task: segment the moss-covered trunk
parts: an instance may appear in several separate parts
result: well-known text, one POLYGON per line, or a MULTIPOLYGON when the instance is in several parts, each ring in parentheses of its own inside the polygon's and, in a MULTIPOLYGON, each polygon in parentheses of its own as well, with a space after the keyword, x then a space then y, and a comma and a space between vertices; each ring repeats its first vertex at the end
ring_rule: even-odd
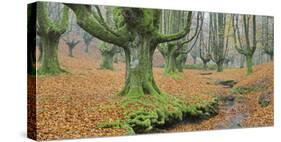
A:
POLYGON ((59 40, 61 36, 66 30, 68 26, 68 14, 69 10, 67 7, 63 7, 63 11, 62 16, 59 20, 54 20, 49 17, 49 13, 48 9, 47 4, 46 2, 38 2, 37 5, 37 32, 40 37, 40 39, 42 43, 43 52, 42 53, 42 60, 40 69, 38 71, 39 74, 57 74, 63 72, 59 65, 58 56, 58 48, 59 40))
POLYGON ((47 36, 45 37, 43 36, 41 37, 42 41, 43 49, 42 60, 42 64, 39 70, 39 74, 57 74, 62 72, 63 70, 60 68, 58 58, 58 49, 59 37, 55 37, 47 36))
POLYGON ((248 55, 246 57, 247 70, 247 74, 251 74, 253 71, 253 67, 252 56, 248 55))
POLYGON ((114 53, 108 52, 104 51, 106 52, 102 52, 102 62, 100 66, 101 69, 106 69, 113 70, 113 61, 114 53))
POLYGON ((172 75, 176 74, 179 70, 182 70, 181 64, 182 64, 180 59, 179 58, 178 59, 179 55, 177 52, 177 48, 173 47, 169 47, 168 51, 165 58, 165 66, 164 73, 167 75, 172 75))
POLYGON ((176 58, 173 53, 168 53, 167 58, 167 62, 165 68, 165 73, 168 74, 172 74, 176 72, 176 58))
POLYGON ((176 59, 176 67, 179 72, 183 72, 183 67, 185 63, 186 59, 186 56, 184 55, 178 55, 176 59))
POLYGON ((126 58, 126 70, 125 85, 121 92, 118 94, 122 95, 126 95, 130 96, 137 95, 142 95, 146 94, 155 95, 160 95, 161 93, 155 82, 153 75, 152 68, 152 63, 153 53, 156 47, 152 42, 151 42, 149 37, 136 37, 136 39, 131 43, 130 44, 130 48, 126 48, 124 49, 126 58))
POLYGON ((203 69, 205 70, 209 69, 207 67, 207 62, 205 61, 203 61, 203 69))
POLYGON ((223 72, 223 63, 224 62, 220 61, 216 63, 217 67, 217 72, 223 72))
POLYGON ((181 60, 176 60, 176 67, 179 72, 183 72, 183 64, 181 60))

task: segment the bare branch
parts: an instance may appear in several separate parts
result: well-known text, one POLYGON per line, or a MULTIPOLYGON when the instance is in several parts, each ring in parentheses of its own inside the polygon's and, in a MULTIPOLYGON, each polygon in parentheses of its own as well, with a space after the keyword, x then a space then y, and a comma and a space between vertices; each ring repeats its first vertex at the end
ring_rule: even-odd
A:
POLYGON ((99 17, 98 20, 99 18, 99 23, 107 30, 113 34, 117 36, 119 36, 119 34, 118 34, 109 27, 106 23, 102 15, 98 6, 96 6, 94 7, 98 10, 97 11, 99 17))
POLYGON ((186 27, 184 28, 185 29, 177 33, 173 34, 165 35, 167 34, 162 34, 158 32, 157 33, 157 39, 158 43, 168 42, 170 41, 177 40, 184 37, 186 34, 190 32, 191 23, 192 19, 192 12, 188 12, 188 16, 187 20, 188 20, 186 27))
POLYGON ((78 25, 80 26, 93 36, 99 39, 119 46, 120 47, 127 47, 127 45, 128 39, 127 34, 120 34, 117 32, 116 31, 117 35, 113 34, 110 32, 99 23, 98 18, 97 20, 91 11, 89 11, 89 7, 85 6, 87 5, 68 4, 64 4, 66 5, 72 9, 76 15, 78 25))

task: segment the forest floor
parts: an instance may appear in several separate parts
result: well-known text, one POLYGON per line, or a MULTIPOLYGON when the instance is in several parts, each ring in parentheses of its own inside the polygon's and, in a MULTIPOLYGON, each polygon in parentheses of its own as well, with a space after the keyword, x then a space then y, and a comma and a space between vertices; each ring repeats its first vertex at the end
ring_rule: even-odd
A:
MULTIPOLYGON (((126 109, 119 104, 122 97, 115 95, 123 87, 124 81, 124 64, 114 64, 115 70, 99 70, 99 62, 95 62, 91 57, 82 55, 80 58, 60 57, 61 67, 69 72, 53 76, 41 76, 37 77, 36 95, 37 137, 40 140, 89 137, 106 136, 127 135, 126 129, 110 128, 99 128, 97 125, 103 122, 113 122, 124 117, 126 109)), ((176 79, 163 75, 163 68, 154 68, 153 71, 156 82, 160 89, 168 94, 176 96, 191 104, 205 102, 215 97, 228 98, 220 103, 220 107, 219 114, 206 120, 195 122, 183 122, 164 129, 163 132, 176 132, 202 130, 209 130, 225 128, 233 128, 263 126, 273 126, 273 63, 258 65, 254 66, 254 73, 251 75, 245 75, 246 69, 226 69, 221 74, 214 71, 207 71, 207 72, 211 74, 203 75, 206 71, 194 70, 183 70, 182 79, 176 79), (220 80, 234 80, 239 82, 232 88, 217 84, 220 80), (264 95, 267 99, 269 94, 271 101, 267 107, 263 107, 259 104, 260 96, 264 95), (246 86, 252 90, 243 89, 246 86)))

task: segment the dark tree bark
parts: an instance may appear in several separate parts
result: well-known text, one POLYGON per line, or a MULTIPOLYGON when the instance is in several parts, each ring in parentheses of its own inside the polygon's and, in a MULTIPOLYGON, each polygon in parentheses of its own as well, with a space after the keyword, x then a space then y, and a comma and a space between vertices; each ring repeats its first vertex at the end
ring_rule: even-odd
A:
POLYGON ((89 53, 89 46, 93 38, 94 37, 89 34, 90 33, 84 32, 83 36, 84 44, 85 42, 85 47, 84 51, 87 53, 89 53))
POLYGON ((28 6, 28 13, 27 22, 28 20, 27 26, 28 30, 27 31, 27 47, 28 45, 27 52, 27 73, 30 75, 35 75, 36 73, 36 69, 35 65, 36 61, 36 28, 36 21, 33 20, 36 19, 36 4, 31 4, 29 5, 28 6))
POLYGON ((64 40, 68 47, 69 52, 68 56, 70 57, 74 57, 73 54, 73 50, 77 44, 79 44, 80 41, 78 40, 73 40, 75 39, 69 40, 70 39, 61 38, 64 40))

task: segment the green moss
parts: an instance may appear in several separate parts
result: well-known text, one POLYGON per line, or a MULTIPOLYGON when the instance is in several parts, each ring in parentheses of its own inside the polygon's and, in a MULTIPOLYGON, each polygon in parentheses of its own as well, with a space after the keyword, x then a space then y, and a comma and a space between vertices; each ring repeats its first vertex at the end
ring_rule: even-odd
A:
POLYGON ((100 66, 101 69, 106 69, 111 70, 115 69, 113 67, 113 61, 114 55, 118 52, 119 52, 120 49, 118 47, 108 43, 104 42, 99 46, 98 45, 98 49, 101 51, 102 57, 102 62, 100 66))
POLYGON ((58 49, 59 39, 62 34, 66 31, 68 24, 68 17, 69 9, 65 6, 63 10, 63 15, 61 19, 57 21, 55 21, 49 18, 48 14, 47 3, 45 2, 39 2, 37 6, 38 31, 38 35, 40 36, 40 40, 42 40, 43 50, 42 64, 39 70, 37 71, 39 75, 43 75, 47 74, 49 75, 58 74, 65 71, 60 68, 59 64, 57 51, 58 49))
POLYGON ((262 107, 267 107, 270 103, 270 101, 264 100, 263 101, 259 101, 259 103, 261 106, 262 107))
POLYGON ((41 69, 37 70, 38 75, 57 75, 61 73, 70 73, 65 70, 60 68, 47 68, 43 67, 45 68, 39 68, 41 69))
POLYGON ((145 133, 150 131, 154 128, 158 126, 164 125, 166 121, 173 120, 182 120, 183 116, 183 112, 182 110, 184 106, 180 101, 173 97, 169 96, 166 94, 161 94, 161 96, 146 96, 132 97, 123 101, 124 107, 128 108, 130 106, 134 106, 136 107, 128 111, 126 115, 127 123, 133 128, 136 133, 145 133))
POLYGON ((64 33, 66 30, 68 26, 69 12, 69 8, 65 6, 64 5, 62 17, 57 21, 52 20, 48 15, 49 12, 47 7, 47 3, 45 2, 38 2, 37 9, 38 12, 37 15, 39 27, 38 32, 39 30, 40 34, 45 34, 51 32, 53 32, 59 34, 59 35, 64 33))
POLYGON ((124 97, 121 103, 122 107, 126 108, 125 116, 124 120, 106 124, 105 126, 103 123, 103 127, 113 127, 120 128, 126 126, 130 127, 135 133, 147 133, 152 131, 156 128, 176 123, 185 119, 194 118, 202 119, 203 118, 205 119, 217 114, 217 109, 218 105, 217 99, 211 100, 210 102, 204 101, 199 104, 188 104, 177 98, 164 93, 158 96, 148 95, 142 95, 128 96, 124 97))
POLYGON ((236 94, 245 94, 259 90, 258 89, 258 88, 254 86, 250 86, 252 87, 238 87, 231 89, 231 93, 236 94))
POLYGON ((123 27, 125 23, 124 22, 124 17, 122 15, 122 8, 118 7, 117 7, 113 9, 113 14, 114 18, 113 16, 114 19, 113 19, 115 22, 115 26, 118 28, 122 27, 122 25, 123 27))
POLYGON ((61 70, 58 59, 58 52, 57 54, 58 46, 58 40, 53 40, 49 38, 51 37, 42 37, 40 38, 44 39, 43 46, 44 53, 42 59, 42 64, 38 71, 36 72, 40 75, 50 74, 49 75, 57 74, 65 72, 62 68, 61 70))
POLYGON ((249 75, 253 73, 253 66, 252 55, 247 55, 246 58, 247 71, 247 75, 249 75))
MULTIPOLYGON (((194 69, 203 70, 204 69, 204 65, 202 64, 186 64, 186 66, 185 64, 183 68, 188 69, 194 69)), ((208 64, 207 67, 208 70, 216 70, 217 68, 216 64, 208 64)))
POLYGON ((106 69, 111 70, 115 69, 113 67, 113 59, 114 53, 112 56, 112 54, 107 52, 103 52, 102 55, 102 64, 100 66, 101 69, 106 69))
POLYGON ((182 77, 184 77, 182 73, 178 72, 166 72, 165 70, 164 75, 169 76, 176 80, 180 80, 184 78, 182 77))

